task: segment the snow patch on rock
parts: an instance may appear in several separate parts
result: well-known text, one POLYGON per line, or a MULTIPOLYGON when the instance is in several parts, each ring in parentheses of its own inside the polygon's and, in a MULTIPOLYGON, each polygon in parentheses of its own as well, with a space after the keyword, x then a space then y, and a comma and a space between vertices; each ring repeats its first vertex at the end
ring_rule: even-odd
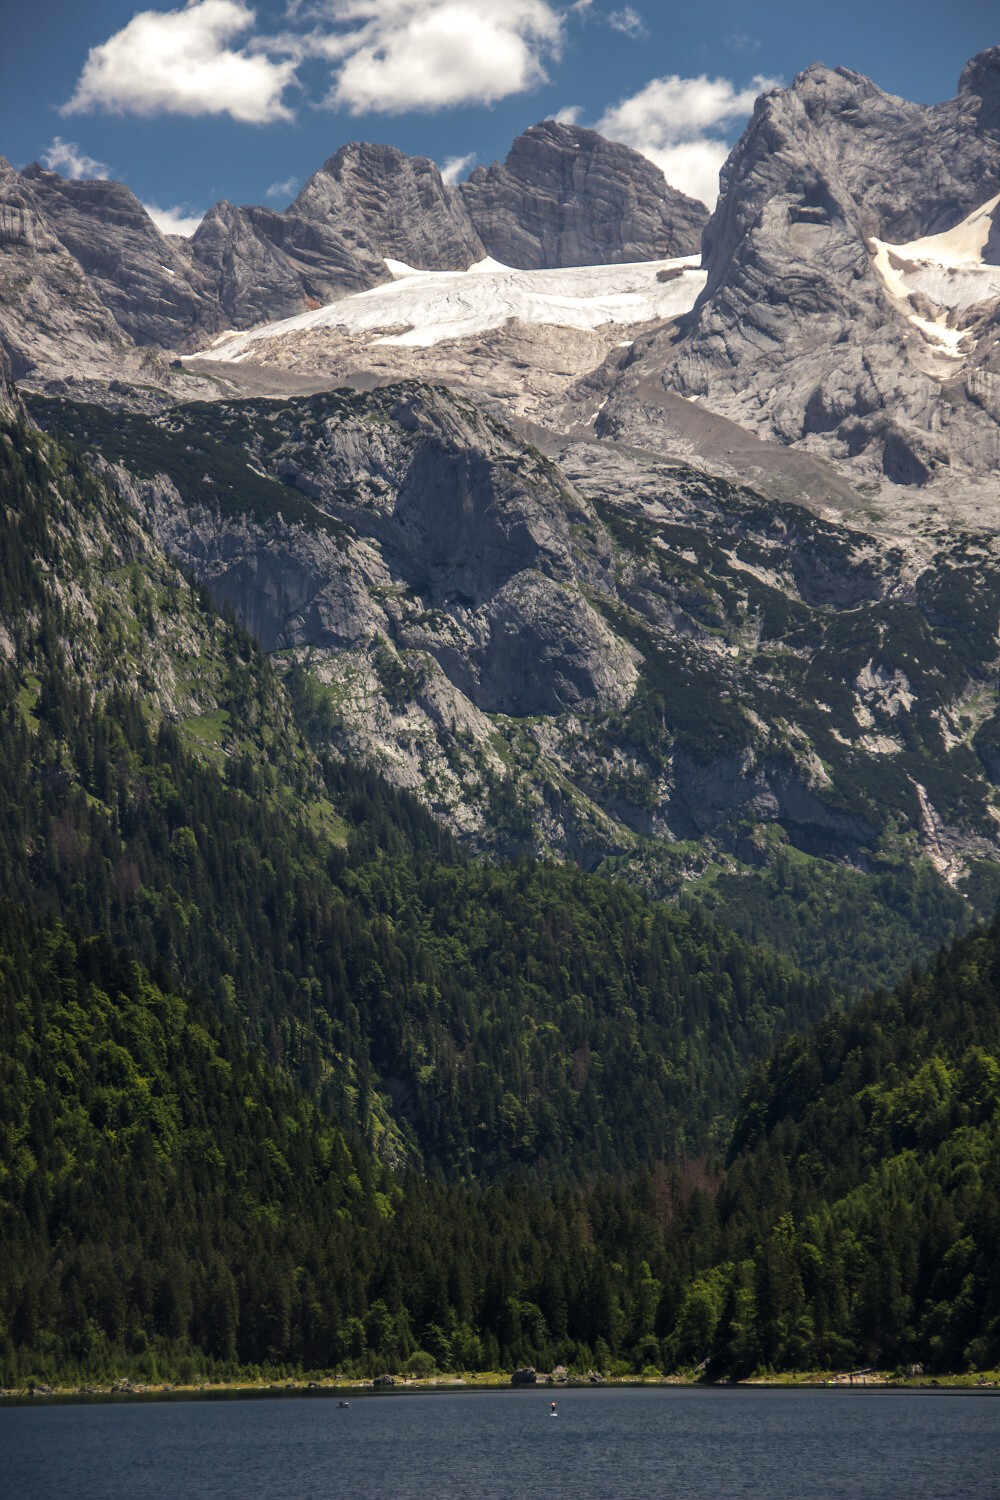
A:
MULTIPOLYGON (((418 347, 475 336, 514 322, 591 330, 609 324, 631 325, 674 318, 691 310, 707 279, 696 256, 666 260, 542 270, 517 270, 486 257, 463 272, 422 271, 395 260, 385 261, 393 281, 294 317, 262 325, 245 333, 221 335, 211 346, 210 356, 214 361, 239 362, 253 355, 254 344, 296 332, 328 328, 359 335, 372 334, 374 343, 418 347)), ((206 357, 209 350, 190 358, 206 357)))
POLYGON ((874 265, 892 299, 900 305, 906 317, 938 355, 949 361, 962 361, 975 348, 972 336, 957 325, 966 309, 1000 300, 1000 266, 986 263, 985 254, 1000 203, 998 194, 948 231, 896 245, 873 237, 874 265))

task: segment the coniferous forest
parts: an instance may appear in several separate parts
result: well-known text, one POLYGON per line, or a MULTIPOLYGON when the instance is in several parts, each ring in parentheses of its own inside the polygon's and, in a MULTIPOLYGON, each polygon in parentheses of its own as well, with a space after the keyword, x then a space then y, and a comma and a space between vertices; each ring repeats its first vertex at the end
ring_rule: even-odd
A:
POLYGON ((322 757, 309 745, 306 688, 277 674, 250 639, 172 566, 115 491, 13 412, 0 447, 0 1385, 110 1377, 180 1380, 262 1371, 501 1370, 528 1363, 620 1374, 700 1369, 720 1380, 764 1371, 921 1363, 931 1370, 991 1369, 1000 1361, 1000 926, 978 928, 896 986, 855 1000, 702 914, 650 901, 626 885, 550 864, 490 865, 467 858, 416 803, 364 767, 322 757))

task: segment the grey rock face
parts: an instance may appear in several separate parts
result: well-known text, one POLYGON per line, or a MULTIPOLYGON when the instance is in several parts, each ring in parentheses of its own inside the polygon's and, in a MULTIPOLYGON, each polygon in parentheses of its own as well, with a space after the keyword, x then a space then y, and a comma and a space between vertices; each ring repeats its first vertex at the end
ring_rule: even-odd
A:
POLYGON ((462 206, 449 196, 433 161, 409 157, 394 148, 353 143, 342 148, 312 177, 286 213, 259 207, 235 207, 224 200, 211 209, 190 242, 192 258, 204 271, 227 326, 241 328, 308 310, 387 281, 386 256, 426 269, 464 269, 485 254, 462 206))
POLYGON ((477 168, 458 190, 487 253, 504 264, 528 269, 670 258, 697 253, 708 213, 703 205, 670 187, 657 167, 628 146, 607 141, 596 132, 548 120, 530 128, 516 139, 503 164, 477 168))
POLYGON ((0 421, 17 421, 22 419, 24 415, 23 407, 11 375, 10 363, 5 351, 0 344, 0 421))
POLYGON ((353 142, 341 148, 309 180, 289 210, 290 215, 316 223, 335 225, 344 238, 378 258, 389 257, 426 270, 463 270, 484 256, 484 249, 461 200, 449 194, 435 163, 426 158, 410 157, 393 147, 353 142))
POLYGON ((50 229, 32 187, 4 159, 0 157, 0 337, 6 349, 15 380, 23 379, 40 366, 111 371, 132 346, 132 339, 121 330, 79 264, 50 229))
POLYGON ((506 714, 551 713, 592 703, 619 704, 631 681, 630 654, 587 602, 580 583, 600 580, 611 562, 607 536, 580 555, 573 528, 596 524, 586 504, 546 462, 472 407, 424 387, 402 386, 364 398, 331 398, 266 414, 267 426, 282 439, 259 445, 252 425, 260 414, 253 404, 238 426, 252 453, 252 462, 272 476, 276 508, 289 493, 305 496, 330 526, 272 528, 246 516, 220 515, 196 493, 180 497, 168 484, 146 484, 144 497, 164 544, 236 608, 241 618, 269 650, 307 646, 340 650, 364 649, 377 639, 429 654, 476 709, 506 714))
MULTIPOLYGON (((24 291, 26 332, 11 331, 8 345, 19 374, 40 364, 58 367, 60 339, 66 372, 107 365, 107 351, 123 342, 185 352, 201 346, 216 332, 293 315, 387 281, 386 257, 424 269, 464 269, 487 254, 464 194, 447 188, 435 163, 385 146, 352 143, 341 148, 314 174, 286 213, 219 202, 209 211, 190 241, 162 235, 128 187, 107 181, 69 181, 34 164, 22 175, 5 165, 0 186, 7 205, 0 276, 24 291), (52 326, 52 340, 29 332, 35 322, 52 326), (32 291, 24 278, 29 259, 32 291)), ((485 186, 469 193, 493 231, 492 252, 513 264, 538 266, 652 258, 695 251, 705 214, 700 206, 667 188, 658 170, 628 148, 605 142, 596 134, 546 123, 521 136, 504 165, 481 175, 485 186)))
POLYGON ((191 242, 191 257, 204 274, 220 312, 220 326, 242 328, 275 318, 291 316, 352 292, 363 290, 388 277, 382 261, 363 244, 351 240, 332 226, 258 207, 235 207, 224 200, 208 211, 191 242))
MULTIPOLYGON (((363 395, 339 391, 302 399, 179 405, 160 418, 132 417, 88 446, 116 455, 157 451, 162 475, 118 481, 172 555, 212 587, 284 667, 296 661, 317 678, 321 731, 337 749, 371 758, 392 780, 423 795, 452 828, 481 848, 549 848, 593 863, 609 852, 643 854, 636 838, 740 840, 743 822, 779 823, 798 848, 841 858, 866 857, 893 819, 913 832, 942 873, 957 879, 969 858, 997 857, 992 804, 1000 739, 995 641, 1000 624, 1000 549, 994 528, 956 546, 925 537, 918 550, 843 527, 687 467, 593 440, 567 444, 552 463, 466 399, 409 382, 363 395)), ((45 404, 56 431, 69 415, 67 404, 45 404)), ((77 438, 87 439, 89 409, 79 408, 77 438)))
POLYGON ((176 242, 163 235, 133 193, 124 184, 100 180, 68 180, 33 163, 22 173, 51 231, 82 269, 99 297, 119 325, 136 343, 182 349, 220 326, 215 302, 204 278, 176 242))
POLYGON ((607 408, 627 407, 639 380, 653 378, 762 434, 849 460, 862 457, 896 483, 922 485, 951 466, 982 475, 995 460, 998 433, 987 414, 996 347, 988 338, 964 361, 948 361, 909 316, 921 308, 899 304, 875 269, 872 237, 897 243, 948 229, 1000 191, 1000 127, 996 124, 1000 49, 992 49, 966 66, 957 98, 930 109, 885 95, 860 74, 813 65, 786 90, 763 96, 723 171, 721 200, 704 233, 705 290, 683 329, 650 340, 628 369, 607 408), (966 389, 960 381, 965 367, 971 372, 966 389))

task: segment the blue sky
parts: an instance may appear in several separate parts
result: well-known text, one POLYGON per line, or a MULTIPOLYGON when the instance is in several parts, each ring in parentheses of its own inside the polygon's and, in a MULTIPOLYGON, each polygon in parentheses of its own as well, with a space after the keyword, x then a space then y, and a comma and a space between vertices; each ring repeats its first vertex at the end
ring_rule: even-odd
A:
POLYGON ((86 0, 17 0, 6 6, 0 43, 0 149, 17 167, 39 158, 67 175, 107 175, 126 181, 145 203, 192 220, 219 198, 284 206, 306 179, 338 146, 351 139, 384 141, 448 165, 453 178, 504 155, 516 133, 540 119, 559 114, 634 144, 660 163, 675 185, 709 199, 719 163, 744 124, 753 97, 762 84, 785 83, 813 60, 857 69, 891 92, 930 103, 952 96, 966 58, 1000 41, 998 0, 773 0, 688 0, 671 6, 648 0, 249 0, 86 0))

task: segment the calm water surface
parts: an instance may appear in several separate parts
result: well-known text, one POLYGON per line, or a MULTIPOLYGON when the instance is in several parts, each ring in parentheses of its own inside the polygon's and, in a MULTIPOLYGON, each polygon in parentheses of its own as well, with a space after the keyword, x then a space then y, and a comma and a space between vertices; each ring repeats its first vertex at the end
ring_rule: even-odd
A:
POLYGON ((756 1500, 760 1497, 808 1500, 1000 1500, 1000 1400, 985 1394, 885 1392, 675 1389, 559 1391, 557 1419, 548 1417, 549 1392, 498 1392, 353 1398, 345 1411, 329 1398, 12 1407, 0 1409, 0 1494, 7 1500, 279 1500, 620 1500, 756 1500))

